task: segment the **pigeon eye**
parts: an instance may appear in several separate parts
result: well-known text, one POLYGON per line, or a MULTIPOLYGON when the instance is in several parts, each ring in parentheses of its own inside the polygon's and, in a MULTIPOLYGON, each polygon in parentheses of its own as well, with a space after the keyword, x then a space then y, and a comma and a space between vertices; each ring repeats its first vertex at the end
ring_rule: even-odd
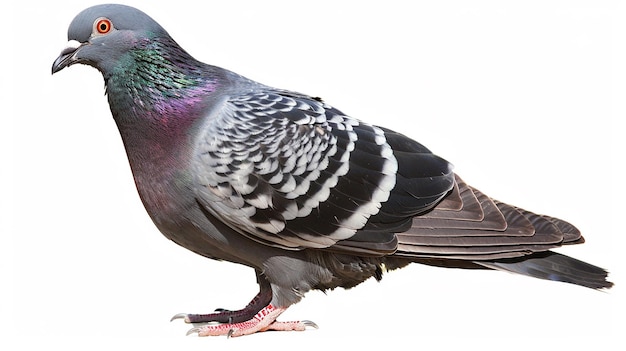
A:
POLYGON ((94 28, 97 33, 100 34, 105 34, 109 32, 112 28, 112 25, 109 19, 104 18, 96 20, 94 28))

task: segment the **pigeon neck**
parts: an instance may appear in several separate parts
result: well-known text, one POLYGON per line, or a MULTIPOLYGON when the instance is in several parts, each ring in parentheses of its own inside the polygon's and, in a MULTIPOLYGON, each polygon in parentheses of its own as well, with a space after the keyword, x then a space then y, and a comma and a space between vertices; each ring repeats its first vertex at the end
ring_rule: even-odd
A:
POLYGON ((148 147, 152 146, 170 149, 174 146, 169 144, 179 142, 183 136, 188 135, 195 122, 202 118, 208 100, 223 82, 219 71, 215 68, 197 61, 175 43, 170 37, 147 40, 122 56, 116 68, 105 74, 106 88, 111 111, 127 146, 134 145, 141 147, 148 147))
POLYGON ((209 95, 216 90, 218 79, 217 75, 213 68, 196 60, 181 48, 170 38, 164 38, 157 40, 150 40, 125 54, 120 60, 119 64, 109 75, 105 77, 110 104, 112 109, 125 110, 121 115, 129 118, 152 119, 163 122, 167 119, 183 118, 209 95))

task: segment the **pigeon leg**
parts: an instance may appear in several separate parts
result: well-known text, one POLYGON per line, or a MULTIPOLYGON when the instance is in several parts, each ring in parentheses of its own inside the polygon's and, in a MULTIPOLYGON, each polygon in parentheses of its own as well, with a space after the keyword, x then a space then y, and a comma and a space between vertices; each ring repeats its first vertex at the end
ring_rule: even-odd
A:
POLYGON ((216 336, 225 335, 229 337, 241 336, 269 330, 288 331, 304 331, 308 325, 317 328, 317 325, 309 321, 277 322, 276 318, 287 309, 276 307, 269 303, 250 319, 242 322, 212 325, 206 325, 199 327, 192 328, 187 334, 198 333, 199 336, 216 336))
POLYGON ((250 320, 265 307, 268 306, 272 298, 272 292, 269 282, 257 273, 260 290, 258 294, 253 298, 247 306, 242 309, 231 311, 232 310, 217 309, 215 313, 205 314, 189 314, 181 313, 173 316, 171 320, 183 318, 186 323, 204 323, 208 322, 231 323, 229 324, 248 321, 250 320))

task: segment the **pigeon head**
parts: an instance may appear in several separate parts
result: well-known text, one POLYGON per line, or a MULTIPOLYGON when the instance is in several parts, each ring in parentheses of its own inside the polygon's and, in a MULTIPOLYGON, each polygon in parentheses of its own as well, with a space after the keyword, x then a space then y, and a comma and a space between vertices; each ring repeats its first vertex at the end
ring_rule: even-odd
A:
POLYGON ((160 37, 170 37, 160 25, 147 15, 139 10, 128 6, 115 4, 104 4, 88 8, 79 13, 70 24, 68 32, 68 45, 54 62, 52 68, 53 74, 75 63, 83 63, 94 67, 101 71, 105 77, 111 74, 118 64, 131 50, 146 44, 149 40, 160 37))
POLYGON ((215 76, 213 68, 196 60, 178 45, 160 25, 142 11, 129 6, 114 4, 103 4, 88 8, 79 13, 70 24, 68 31, 69 44, 56 59, 52 66, 52 74, 76 63, 89 65, 99 70, 103 75, 111 109, 116 120, 129 117, 130 111, 145 119, 157 118, 164 122, 169 117, 187 117, 190 109, 203 107, 196 105, 215 90, 215 76))

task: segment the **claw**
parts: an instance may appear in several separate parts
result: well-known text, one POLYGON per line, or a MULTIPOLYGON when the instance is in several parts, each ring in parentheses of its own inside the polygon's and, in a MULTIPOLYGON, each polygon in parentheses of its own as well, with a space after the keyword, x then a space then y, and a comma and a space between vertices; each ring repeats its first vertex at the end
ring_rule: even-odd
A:
POLYGON ((194 333, 199 333, 201 328, 197 327, 194 327, 187 331, 186 336, 188 336, 194 333))
POLYGON ((227 336, 226 334, 227 339, 231 338, 232 334, 233 335, 235 331, 235 329, 230 329, 227 334, 227 336))
POLYGON ((231 311, 223 308, 216 308, 214 312, 229 312, 231 311))
POLYGON ((315 323, 309 320, 302 320, 301 323, 306 327, 311 327, 315 329, 319 329, 318 325, 315 323))
POLYGON ((188 318, 188 314, 184 313, 179 313, 175 315, 170 319, 170 322, 175 320, 178 319, 185 319, 183 320, 187 323, 191 323, 190 322, 188 318))

